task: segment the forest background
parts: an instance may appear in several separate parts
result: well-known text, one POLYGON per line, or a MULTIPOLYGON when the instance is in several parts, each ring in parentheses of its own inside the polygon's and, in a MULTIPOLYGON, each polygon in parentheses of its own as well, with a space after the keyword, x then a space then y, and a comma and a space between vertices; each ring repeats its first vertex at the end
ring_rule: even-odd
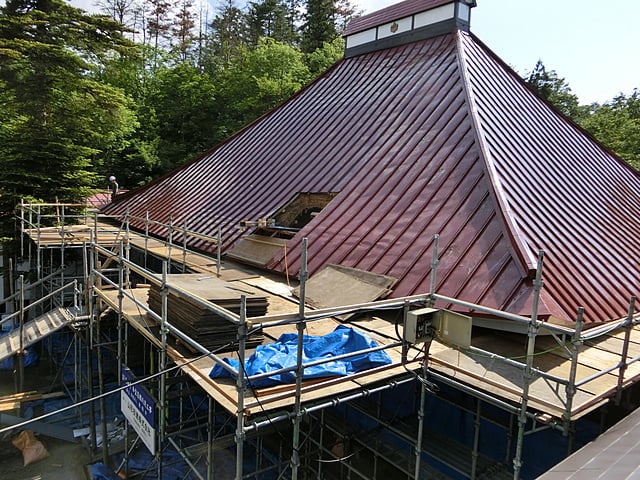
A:
MULTIPOLYGON (((250 0, 242 8, 227 0, 212 14, 190 0, 100 0, 95 6, 102 14, 90 14, 61 0, 8 0, 0 10, 0 216, 8 219, 19 201, 77 201, 108 187, 107 177, 116 174, 123 188, 141 186, 191 160, 279 104, 342 58, 344 45, 339 32, 361 11, 348 0, 250 0)), ((581 105, 565 79, 539 61, 531 70, 520 74, 536 92, 635 168, 640 169, 640 92, 623 93, 602 104, 581 105)))

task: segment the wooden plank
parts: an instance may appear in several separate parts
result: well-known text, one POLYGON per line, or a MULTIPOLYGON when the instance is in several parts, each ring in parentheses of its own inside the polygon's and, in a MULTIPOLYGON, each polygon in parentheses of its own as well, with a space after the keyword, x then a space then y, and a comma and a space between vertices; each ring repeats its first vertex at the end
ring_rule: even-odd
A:
POLYGON ((23 392, 4 396, 0 397, 0 411, 7 411, 16 409, 20 407, 21 403, 26 402, 32 401, 39 400, 44 397, 37 391, 30 391, 28 392, 23 392))

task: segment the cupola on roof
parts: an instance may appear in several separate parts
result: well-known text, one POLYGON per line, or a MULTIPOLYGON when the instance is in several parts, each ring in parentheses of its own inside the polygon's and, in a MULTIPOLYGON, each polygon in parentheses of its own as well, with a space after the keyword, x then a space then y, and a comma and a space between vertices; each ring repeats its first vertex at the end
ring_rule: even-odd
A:
POLYGON ((475 0, 407 0, 351 21, 343 33, 346 41, 345 57, 351 56, 400 45, 449 33, 457 29, 468 31, 470 22, 470 9, 476 6, 475 0))

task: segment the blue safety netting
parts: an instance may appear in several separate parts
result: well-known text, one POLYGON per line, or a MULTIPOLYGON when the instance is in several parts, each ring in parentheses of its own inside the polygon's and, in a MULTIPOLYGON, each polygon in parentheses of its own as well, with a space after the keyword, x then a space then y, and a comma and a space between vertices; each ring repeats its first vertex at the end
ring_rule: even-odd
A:
MULTIPOLYGON (((340 324, 333 332, 323 336, 303 335, 303 364, 376 347, 379 345, 365 333, 340 324)), ((258 346, 255 352, 245 362, 246 375, 251 376, 296 366, 298 334, 293 333, 281 335, 277 342, 258 346)), ((391 364, 391 359, 385 351, 378 351, 360 354, 345 359, 333 360, 317 365, 304 368, 303 379, 309 379, 333 376, 344 376, 377 367, 391 364)), ((295 382, 295 371, 288 371, 250 382, 252 387, 258 388, 295 382)), ((233 377, 230 373, 220 365, 215 365, 208 376, 212 378, 233 377)), ((237 369, 239 365, 236 359, 224 358, 226 363, 237 369)))

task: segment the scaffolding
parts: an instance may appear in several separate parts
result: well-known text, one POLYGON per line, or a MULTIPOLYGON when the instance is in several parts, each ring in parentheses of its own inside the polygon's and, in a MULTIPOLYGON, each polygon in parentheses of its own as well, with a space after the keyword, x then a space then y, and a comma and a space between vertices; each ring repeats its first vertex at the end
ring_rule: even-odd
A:
MULTIPOLYGON (((170 283, 169 271, 223 275, 219 230, 214 237, 145 217, 144 222, 167 231, 163 239, 129 229, 130 218, 106 218, 79 205, 21 204, 21 252, 33 265, 31 244, 35 244, 36 285, 46 284, 54 277, 43 274, 44 252, 49 249, 51 270, 58 262, 60 282, 64 280, 69 248, 80 251, 81 275, 73 281, 75 356, 85 355, 87 367, 76 373, 72 395, 75 409, 89 405, 90 449, 108 465, 114 450, 123 451, 118 469, 127 470, 131 453, 144 441, 140 431, 125 421, 123 446, 112 448, 108 441, 105 398, 113 394, 124 395, 137 385, 144 386, 152 401, 155 416, 152 451, 157 478, 163 478, 163 451, 174 450, 196 478, 213 480, 221 458, 231 459, 234 478, 345 478, 380 478, 390 472, 414 479, 449 478, 433 465, 440 465, 467 478, 521 478, 526 437, 545 429, 556 430, 568 438, 568 452, 573 449, 574 422, 612 401, 622 403, 624 391, 640 378, 640 336, 634 298, 630 299, 627 317, 583 332, 582 312, 578 310, 574 329, 539 322, 536 307, 542 284, 544 253, 540 251, 534 286, 534 307, 531 319, 452 298, 435 292, 438 258, 436 238, 432 261, 431 291, 420 295, 312 310, 305 305, 307 242, 303 243, 298 303, 286 312, 249 318, 244 295, 237 314, 170 283), (359 315, 350 324, 368 331, 393 360, 391 366, 344 377, 311 382, 303 381, 303 370, 326 361, 306 362, 298 355, 295 366, 249 377, 244 370, 244 361, 252 350, 246 347, 247 336, 257 330, 297 333, 299 353, 305 332, 324 329, 346 315, 359 315), (476 345, 462 349, 438 339, 419 347, 408 345, 402 336, 403 321, 392 323, 382 318, 387 311, 402 319, 409 309, 426 306, 460 308, 527 327, 525 356, 509 355, 510 345, 491 351, 476 345), (223 360, 221 352, 209 350, 173 325, 166 310, 170 294, 184 298, 224 319, 238 331, 231 355, 239 360, 238 369, 223 360), (424 406, 439 384, 474 399, 471 406, 452 400, 473 418, 473 442, 465 448, 430 430, 424 406), (507 438, 503 461, 494 461, 481 453, 480 439, 482 422, 492 421, 485 411, 489 408, 507 412, 508 425, 497 421, 507 438), (390 415, 383 397, 391 391, 406 388, 412 392, 411 416, 390 415), (143 376, 135 378, 124 372, 130 362, 132 336, 142 340, 146 352, 143 376), (271 375, 294 372, 295 385, 262 391, 252 388, 253 383, 271 375), (607 368, 582 359, 599 338, 617 345, 606 348, 607 368), (187 248, 189 236, 216 245, 216 259, 187 248), (485 360, 504 376, 501 383, 490 375, 479 375, 469 366, 485 360), (108 386, 104 357, 111 352, 117 365, 116 385, 108 386), (564 358, 565 376, 544 365, 544 353, 564 358), (152 310, 145 299, 150 285, 161 291, 161 311, 152 310), (216 364, 236 379, 210 379, 206 374, 216 364), (116 335, 105 337, 103 322, 111 315, 116 335), (101 421, 96 421, 96 404, 101 421)), ((0 433, 28 425, 29 420, 0 429, 0 433)), ((366 354, 369 350, 346 354, 345 358, 366 354)), ((6 300, 15 302, 23 288, 6 300)), ((60 289, 49 294, 60 299, 60 289)), ((18 316, 27 309, 19 304, 18 316)))

